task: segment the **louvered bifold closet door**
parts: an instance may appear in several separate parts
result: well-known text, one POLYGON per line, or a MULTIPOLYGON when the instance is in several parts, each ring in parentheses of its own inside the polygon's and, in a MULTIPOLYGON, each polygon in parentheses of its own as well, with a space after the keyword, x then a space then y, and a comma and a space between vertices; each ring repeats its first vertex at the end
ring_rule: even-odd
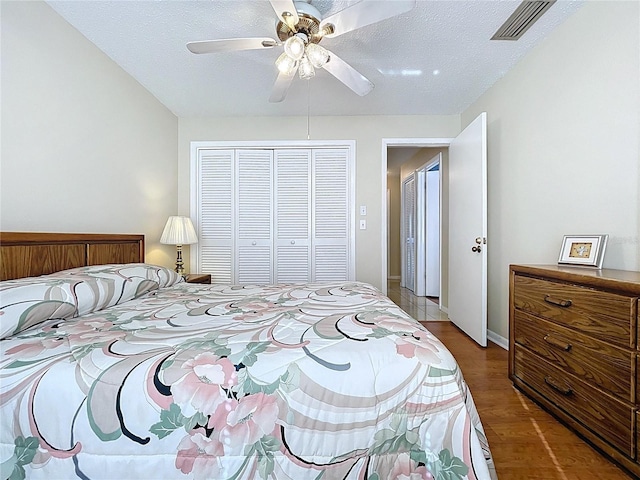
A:
POLYGON ((333 281, 350 280, 349 234, 350 214, 349 161, 347 149, 314 149, 312 160, 313 181, 312 200, 313 209, 312 218, 312 270, 314 274, 312 281, 333 281))
POLYGON ((273 152, 269 150, 236 150, 236 166, 237 192, 236 207, 237 231, 236 254, 236 283, 243 284, 253 283, 264 284, 273 283, 273 237, 272 184, 273 152))
POLYGON ((198 154, 198 165, 199 178, 196 185, 200 190, 200 200, 197 211, 198 244, 194 245, 198 250, 198 272, 211 273, 213 282, 220 283, 232 283, 233 279, 232 270, 233 244, 234 234, 232 212, 232 207, 234 199, 233 190, 234 150, 200 150, 198 154))
POLYGON ((310 182, 311 170, 311 149, 306 149, 275 150, 275 230, 276 242, 275 267, 276 283, 302 283, 311 281, 311 246, 310 242, 311 222, 310 182))
POLYGON ((415 228, 416 220, 415 216, 416 206, 415 176, 413 175, 404 180, 402 193, 403 197, 402 208, 402 225, 404 241, 404 250, 402 278, 402 286, 412 291, 415 291, 415 277, 416 269, 415 260, 416 256, 415 237, 415 228))

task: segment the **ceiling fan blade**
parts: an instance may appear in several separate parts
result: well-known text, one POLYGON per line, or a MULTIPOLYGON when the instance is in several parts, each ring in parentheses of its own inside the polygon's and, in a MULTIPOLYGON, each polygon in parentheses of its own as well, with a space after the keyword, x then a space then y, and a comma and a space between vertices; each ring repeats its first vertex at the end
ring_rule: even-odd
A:
POLYGON ((344 61, 331 52, 330 53, 329 61, 322 67, 343 83, 358 95, 362 96, 366 95, 372 91, 374 87, 373 83, 344 61))
POLYGON ((283 101, 289 88, 295 76, 295 71, 290 75, 285 74, 280 72, 273 87, 269 102, 273 103, 277 103, 283 101))
POLYGON ((287 24, 292 31, 297 23, 298 23, 299 19, 295 5, 293 0, 269 0, 278 18, 283 20, 287 24))
POLYGON ((188 42, 187 47, 192 53, 197 54, 215 53, 233 51, 271 48, 279 44, 274 39, 266 38, 238 38, 202 41, 188 42))
MULTIPOLYGON (((405 13, 413 9, 416 4, 416 0, 398 0, 388 1, 362 0, 362 1, 345 9, 323 19, 320 25, 320 32, 331 24, 333 32, 325 34, 326 37, 332 38, 362 27, 405 13)), ((327 30, 331 31, 331 27, 327 30)))

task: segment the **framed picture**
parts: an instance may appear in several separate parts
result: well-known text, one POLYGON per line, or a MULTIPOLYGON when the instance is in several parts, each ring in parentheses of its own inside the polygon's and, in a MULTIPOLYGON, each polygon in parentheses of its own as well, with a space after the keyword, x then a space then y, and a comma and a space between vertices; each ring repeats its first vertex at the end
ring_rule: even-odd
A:
POLYGON ((586 266, 598 268, 602 268, 602 266, 608 235, 565 235, 563 239, 562 245, 558 262, 560 264, 586 266))

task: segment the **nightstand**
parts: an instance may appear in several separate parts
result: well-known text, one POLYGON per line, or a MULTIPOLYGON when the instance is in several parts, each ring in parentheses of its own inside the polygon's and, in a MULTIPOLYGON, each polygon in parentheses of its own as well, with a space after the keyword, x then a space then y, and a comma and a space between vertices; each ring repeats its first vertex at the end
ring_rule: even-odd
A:
POLYGON ((209 274, 188 274, 184 275, 185 280, 187 283, 202 284, 211 284, 211 275, 209 274))

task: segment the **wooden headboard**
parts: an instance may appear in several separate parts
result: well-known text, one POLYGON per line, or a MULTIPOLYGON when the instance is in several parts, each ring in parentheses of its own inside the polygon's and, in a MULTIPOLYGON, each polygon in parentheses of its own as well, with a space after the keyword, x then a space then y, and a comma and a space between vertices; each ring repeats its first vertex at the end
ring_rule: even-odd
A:
POLYGON ((144 262, 144 235, 124 234, 90 234, 56 233, 6 232, 0 232, 0 280, 5 280, 47 274, 75 267, 115 263, 133 263, 144 262))

